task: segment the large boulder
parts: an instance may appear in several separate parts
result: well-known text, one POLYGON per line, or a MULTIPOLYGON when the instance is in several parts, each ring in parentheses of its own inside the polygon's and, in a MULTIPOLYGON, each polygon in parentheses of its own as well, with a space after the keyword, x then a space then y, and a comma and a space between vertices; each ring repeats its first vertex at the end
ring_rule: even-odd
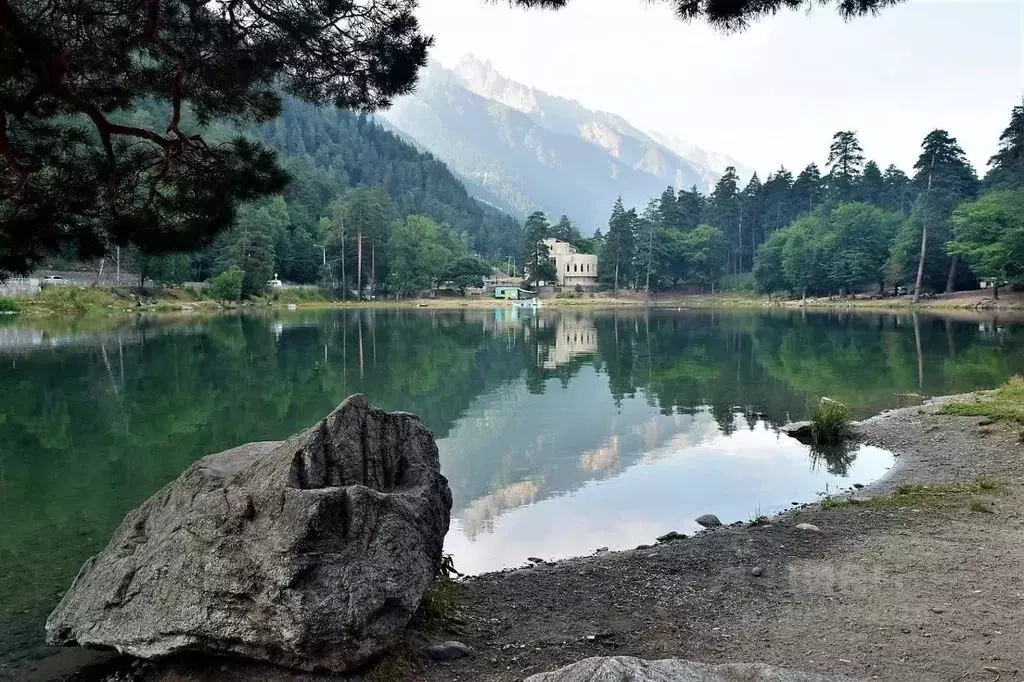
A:
POLYGON ((823 676, 753 663, 731 663, 715 665, 678 659, 648 660, 624 656, 611 657, 592 657, 551 672, 536 674, 527 678, 525 682, 840 682, 849 678, 837 676, 823 676))
POLYGON ((344 671, 360 665, 393 644, 414 613, 438 567, 450 518, 451 492, 439 469, 438 453, 432 433, 415 415, 378 411, 359 395, 350 397, 320 423, 282 443, 252 443, 199 460, 174 481, 127 515, 106 548, 87 562, 46 624, 48 643, 109 647, 148 659, 184 651, 237 654, 298 669, 344 671))

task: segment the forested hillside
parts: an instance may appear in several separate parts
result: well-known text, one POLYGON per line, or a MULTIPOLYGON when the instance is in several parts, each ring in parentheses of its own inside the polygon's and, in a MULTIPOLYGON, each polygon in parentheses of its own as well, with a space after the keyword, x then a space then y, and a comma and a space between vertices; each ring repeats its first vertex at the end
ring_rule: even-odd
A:
POLYGON ((614 287, 665 289, 684 284, 713 285, 725 276, 764 292, 788 292, 798 296, 903 287, 935 293, 977 286, 980 279, 994 286, 1024 284, 1024 106, 1016 106, 983 182, 979 180, 955 138, 943 130, 933 130, 922 142, 920 155, 910 175, 891 165, 884 170, 866 158, 854 132, 844 130, 834 135, 824 172, 813 162, 796 175, 782 167, 762 181, 756 175, 742 188, 734 169, 729 168, 708 197, 692 189, 677 192, 670 187, 640 210, 625 208, 620 200, 612 210, 607 233, 599 238, 601 280, 614 287))
MULTIPOLYGON (((480 258, 498 261, 521 250, 522 228, 514 218, 471 197, 460 181, 436 158, 420 151, 368 118, 331 107, 314 106, 287 97, 281 117, 261 126, 240 129, 278 151, 281 164, 292 178, 281 195, 241 206, 234 226, 198 252, 151 258, 132 252, 125 253, 127 268, 134 263, 142 279, 164 282, 207 279, 234 267, 241 272, 242 293, 258 293, 274 274, 296 283, 324 283, 339 293, 361 289, 371 293, 379 289, 400 293, 428 288, 442 275, 459 282, 489 271, 480 258), (358 267, 361 244, 363 268, 358 267)), ((142 103, 130 119, 134 124, 151 125, 165 116, 150 103, 142 103)), ((209 130, 210 139, 225 139, 239 129, 220 120, 209 130)))

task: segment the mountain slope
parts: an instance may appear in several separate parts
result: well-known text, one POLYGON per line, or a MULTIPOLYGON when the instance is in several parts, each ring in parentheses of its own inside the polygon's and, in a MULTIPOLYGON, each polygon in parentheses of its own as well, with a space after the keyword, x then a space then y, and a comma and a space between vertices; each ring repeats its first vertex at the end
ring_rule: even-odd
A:
POLYGON ((420 213, 467 234, 472 248, 486 258, 502 258, 521 249, 522 226, 510 215, 472 197, 458 177, 437 158, 420 150, 373 120, 331 107, 314 106, 289 97, 280 118, 251 130, 261 139, 281 152, 283 165, 293 174, 293 181, 285 191, 286 200, 300 202, 312 217, 329 214, 328 204, 352 186, 382 187, 391 198, 397 217, 420 213))
POLYGON ((694 186, 707 192, 722 172, 711 166, 715 158, 694 147, 695 156, 705 155, 708 165, 693 162, 621 118, 609 113, 591 111, 571 100, 557 97, 509 80, 483 62, 467 56, 454 71, 433 63, 423 72, 416 94, 400 99, 383 117, 421 146, 432 151, 464 179, 473 194, 494 205, 510 208, 522 214, 539 209, 555 216, 566 212, 587 234, 606 225, 610 205, 619 194, 629 205, 641 205, 670 185, 678 188, 694 186))

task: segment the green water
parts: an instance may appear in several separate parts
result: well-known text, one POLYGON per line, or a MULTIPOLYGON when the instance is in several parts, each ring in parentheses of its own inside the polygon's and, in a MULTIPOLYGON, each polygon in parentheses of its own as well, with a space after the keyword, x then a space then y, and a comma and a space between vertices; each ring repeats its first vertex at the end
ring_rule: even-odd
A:
POLYGON ((889 454, 870 448, 818 454, 774 432, 775 425, 804 416, 808 401, 824 394, 847 403, 858 417, 931 395, 988 387, 1024 369, 1024 327, 987 320, 963 322, 931 317, 711 311, 523 312, 506 309, 457 313, 414 311, 340 311, 267 317, 229 317, 189 323, 137 323, 102 332, 40 330, 10 319, 0 325, 0 661, 43 654, 41 624, 86 557, 101 549, 123 515, 201 456, 248 441, 281 439, 321 418, 349 394, 362 391, 379 407, 416 412, 434 430, 454 496, 452 530, 445 544, 462 570, 474 572, 521 564, 529 555, 553 558, 644 543, 669 530, 692 531, 694 516, 712 511, 728 522, 779 509, 827 490, 879 477, 891 463, 889 454))

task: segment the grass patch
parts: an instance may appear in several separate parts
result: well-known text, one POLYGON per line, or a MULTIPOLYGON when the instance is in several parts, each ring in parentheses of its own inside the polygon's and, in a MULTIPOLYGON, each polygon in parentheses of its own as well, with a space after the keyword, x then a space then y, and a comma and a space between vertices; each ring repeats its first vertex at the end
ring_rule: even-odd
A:
MULTIPOLYGON (((856 506, 861 507, 892 508, 912 507, 917 508, 965 507, 973 511, 992 513, 992 509, 985 500, 976 496, 980 495, 1003 494, 1007 491, 1007 484, 998 478, 984 477, 963 483, 936 483, 932 484, 914 483, 900 484, 891 495, 877 495, 856 506)), ((824 499, 821 503, 822 508, 834 508, 851 505, 849 498, 838 496, 824 499)))
POLYGON ((21 307, 17 299, 9 297, 0 297, 0 313, 16 313, 20 311, 21 307))
POLYGON ((279 305, 313 303, 326 303, 330 300, 324 291, 316 287, 288 287, 273 290, 263 298, 268 304, 279 305))
POLYGON ((451 620, 456 617, 459 604, 459 590, 457 578, 462 575, 455 567, 453 558, 449 553, 443 556, 435 578, 425 592, 420 604, 419 615, 426 620, 435 620, 444 621, 451 620))
POLYGON ((810 405, 810 419, 814 441, 819 445, 836 445, 849 437, 851 433, 849 410, 843 403, 824 397, 817 402, 810 405))
POLYGON ((948 415, 986 417, 990 419, 1010 421, 1024 424, 1024 376, 1018 375, 1011 378, 995 390, 975 393, 973 400, 968 402, 948 403, 940 408, 939 413, 948 415))

